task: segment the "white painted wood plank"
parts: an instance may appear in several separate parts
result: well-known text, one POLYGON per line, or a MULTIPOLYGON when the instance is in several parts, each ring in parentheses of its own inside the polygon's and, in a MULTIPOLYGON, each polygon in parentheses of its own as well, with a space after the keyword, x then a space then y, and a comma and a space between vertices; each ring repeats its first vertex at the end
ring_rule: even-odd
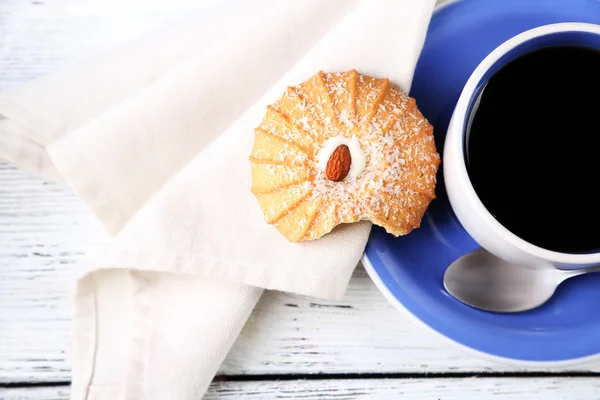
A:
POLYGON ((371 380, 335 380, 264 382, 224 382, 212 385, 204 400, 240 398, 247 400, 293 399, 314 400, 349 400, 353 399, 384 400, 396 399, 411 400, 454 400, 475 399, 479 400, 500 399, 523 400, 539 399, 550 400, 586 400, 597 399, 600 392, 600 378, 542 378, 530 379, 512 378, 506 379, 470 378, 460 379, 393 379, 371 380))
POLYGON ((7 400, 69 400, 70 388, 67 386, 61 386, 59 387, 43 387, 21 388, 0 388, 0 399, 7 400))
POLYGON ((42 75, 61 65, 108 49, 115 45, 133 39, 153 30, 172 25, 184 19, 192 19, 200 14, 206 9, 225 0, 0 0, 0 90, 10 87, 42 75))
MULTIPOLYGON (((37 177, 5 164, 0 164, 0 382, 51 381, 69 381, 71 294, 76 273, 85 253, 106 243, 106 238, 100 226, 84 206, 68 189, 43 181, 37 177)), ((432 333, 409 321, 388 303, 375 287, 362 268, 357 268, 349 287, 345 300, 340 302, 323 302, 308 298, 276 292, 268 293, 261 299, 241 335, 218 373, 227 375, 248 374, 399 372, 458 372, 513 371, 513 368, 489 363, 470 357, 455 349, 432 333)), ((600 371, 600 363, 573 368, 588 371, 600 371)))
MULTIPOLYGON (((213 382, 203 399, 208 400, 242 399, 249 400, 299 399, 310 400, 387 400, 400 398, 404 400, 455 400, 472 399, 483 400, 500 399, 523 400, 537 399, 552 400, 590 400, 599 398, 600 378, 562 378, 495 378, 410 379, 338 380, 307 380, 248 382, 213 382)), ((0 398, 7 400, 68 400, 68 387, 51 387, 49 388, 20 388, 0 390, 0 398)))

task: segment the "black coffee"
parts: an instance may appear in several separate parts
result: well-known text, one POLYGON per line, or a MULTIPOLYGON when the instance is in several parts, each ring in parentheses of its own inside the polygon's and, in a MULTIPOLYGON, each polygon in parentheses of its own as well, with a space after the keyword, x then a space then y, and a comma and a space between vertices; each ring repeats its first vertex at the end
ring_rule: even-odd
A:
POLYGON ((472 121, 467 128, 466 161, 469 176, 476 192, 487 209, 506 228, 523 239, 542 248, 567 253, 586 253, 600 250, 600 197, 596 195, 600 176, 600 51, 576 46, 563 46, 541 49, 519 57, 502 68, 488 81, 479 96, 479 103, 471 111, 472 121))

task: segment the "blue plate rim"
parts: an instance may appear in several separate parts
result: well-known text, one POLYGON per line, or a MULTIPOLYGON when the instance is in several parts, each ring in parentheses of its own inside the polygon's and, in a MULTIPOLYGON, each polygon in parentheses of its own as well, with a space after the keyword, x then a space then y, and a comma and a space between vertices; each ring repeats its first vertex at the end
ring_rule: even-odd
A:
POLYGON ((426 323, 414 314, 401 303, 391 292, 380 277, 375 268, 365 253, 361 259, 363 266, 378 289, 393 306, 412 321, 415 321, 419 326, 441 338, 444 342, 449 343, 458 348, 467 354, 484 360, 500 364, 521 368, 525 367, 548 368, 562 368, 580 366, 583 364, 600 360, 600 353, 586 356, 553 361, 542 361, 524 360, 513 358, 499 356, 480 351, 467 345, 454 340, 426 323))

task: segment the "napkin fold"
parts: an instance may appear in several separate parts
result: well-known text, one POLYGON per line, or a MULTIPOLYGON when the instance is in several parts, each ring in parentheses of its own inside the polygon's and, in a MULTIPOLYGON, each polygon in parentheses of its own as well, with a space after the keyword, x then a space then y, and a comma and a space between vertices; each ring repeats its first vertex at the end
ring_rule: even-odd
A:
POLYGON ((301 2, 254 1, 229 1, 208 12, 206 19, 152 34, 85 62, 0 95, 0 157, 58 180, 66 181, 84 200, 114 238, 108 248, 92 255, 78 283, 75 321, 72 399, 188 399, 201 397, 265 288, 331 299, 341 298, 367 241, 371 224, 364 222, 342 226, 317 241, 291 244, 264 221, 259 207, 249 190, 251 178, 248 157, 253 143, 253 128, 258 125, 267 105, 275 100, 287 86, 300 83, 319 70, 344 71, 354 68, 366 74, 386 77, 407 92, 435 1, 431 0, 305 0, 301 2))

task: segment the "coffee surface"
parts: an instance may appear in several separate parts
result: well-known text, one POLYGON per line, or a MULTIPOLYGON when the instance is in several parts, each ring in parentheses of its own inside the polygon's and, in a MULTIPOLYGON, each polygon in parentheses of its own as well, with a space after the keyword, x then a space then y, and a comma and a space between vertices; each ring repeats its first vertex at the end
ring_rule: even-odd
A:
POLYGON ((528 242, 549 250, 570 253, 586 253, 600 251, 600 199, 597 195, 600 175, 600 51, 576 46, 562 46, 541 49, 519 57, 506 65, 489 79, 472 108, 466 134, 466 164, 470 179, 477 194, 488 211, 506 228, 528 242))

